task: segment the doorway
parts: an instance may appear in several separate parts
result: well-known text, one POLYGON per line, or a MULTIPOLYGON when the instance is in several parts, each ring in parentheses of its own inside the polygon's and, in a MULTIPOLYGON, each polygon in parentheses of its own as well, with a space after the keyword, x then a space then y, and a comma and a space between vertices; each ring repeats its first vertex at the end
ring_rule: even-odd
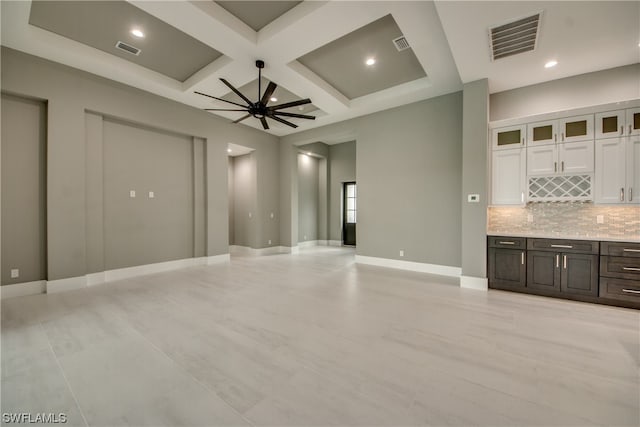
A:
POLYGON ((356 246, 356 241, 357 203, 356 205, 357 193, 357 189, 356 182, 345 182, 343 185, 343 244, 349 246, 356 246))

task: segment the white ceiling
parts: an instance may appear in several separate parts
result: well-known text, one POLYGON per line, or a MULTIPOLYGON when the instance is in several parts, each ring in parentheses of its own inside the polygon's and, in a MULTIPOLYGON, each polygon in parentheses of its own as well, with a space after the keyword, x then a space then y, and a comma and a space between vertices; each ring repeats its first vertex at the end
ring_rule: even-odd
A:
MULTIPOLYGON (((314 104, 327 114, 314 121, 303 121, 297 130, 274 124, 269 133, 283 135, 460 90, 464 83, 488 77, 491 93, 578 74, 640 62, 640 1, 619 2, 605 1, 534 2, 516 1, 497 2, 417 1, 304 1, 257 32, 213 1, 128 1, 133 5, 221 52, 222 56, 183 82, 178 81, 99 50, 28 24, 31 1, 2 1, 1 5, 1 41, 3 45, 121 82, 199 108, 215 108, 211 101, 192 92, 199 91, 223 98, 230 91, 218 80, 225 77, 238 88, 256 79, 255 59, 266 61, 263 76, 284 86, 300 98, 311 98, 314 104), (388 14, 392 14, 428 76, 371 94, 350 100, 300 63, 296 59, 388 14), (543 10, 539 43, 536 51, 490 62, 487 28, 543 10), (558 59, 559 65, 545 70, 543 66, 548 59, 558 59)), ((258 120, 245 120, 246 125, 262 129, 258 120)), ((221 114, 231 119, 236 116, 221 114)))

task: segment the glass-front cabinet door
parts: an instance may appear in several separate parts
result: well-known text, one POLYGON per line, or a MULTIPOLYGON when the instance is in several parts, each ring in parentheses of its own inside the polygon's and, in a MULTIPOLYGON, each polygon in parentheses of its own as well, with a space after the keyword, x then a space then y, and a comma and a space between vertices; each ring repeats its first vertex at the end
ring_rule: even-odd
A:
POLYGON ((594 139, 594 127, 593 125, 594 117, 591 113, 590 115, 571 117, 559 120, 560 135, 559 142, 573 142, 594 139))
POLYGON ((525 133, 526 125, 519 125, 515 126, 512 126, 500 128, 492 129, 492 145, 494 150, 499 149, 504 149, 517 148, 520 146, 524 146, 525 142, 525 133))
POLYGON ((532 146, 550 144, 557 142, 557 120, 552 120, 550 121, 546 121, 527 124, 527 146, 532 146))
POLYGON ((627 115, 626 119, 627 129, 626 135, 640 135, 640 108, 627 109, 627 115))
POLYGON ((595 114, 595 138, 598 139, 623 136, 625 131, 625 110, 613 111, 595 114))

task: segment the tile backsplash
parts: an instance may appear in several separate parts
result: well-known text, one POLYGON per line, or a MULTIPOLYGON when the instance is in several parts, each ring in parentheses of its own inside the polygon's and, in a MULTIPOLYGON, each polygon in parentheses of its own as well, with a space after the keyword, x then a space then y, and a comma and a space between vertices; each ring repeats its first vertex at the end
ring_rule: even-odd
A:
POLYGON ((610 206, 594 205, 589 202, 559 202, 555 203, 532 203, 522 207, 488 207, 488 215, 487 234, 506 234, 569 238, 601 238, 640 240, 640 206, 610 206), (597 223, 598 215, 602 215, 603 223, 597 223))

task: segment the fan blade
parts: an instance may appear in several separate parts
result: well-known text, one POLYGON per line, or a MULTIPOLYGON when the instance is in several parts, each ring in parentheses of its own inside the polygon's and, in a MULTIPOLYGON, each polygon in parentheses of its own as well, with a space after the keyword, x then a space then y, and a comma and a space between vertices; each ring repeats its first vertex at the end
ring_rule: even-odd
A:
POLYGON ((244 120, 252 115, 250 114, 248 114, 244 116, 239 119, 236 120, 231 123, 238 123, 243 120, 244 120))
POLYGON ((294 128, 297 128, 298 126, 290 122, 280 118, 272 114, 271 114, 267 117, 269 117, 277 121, 287 125, 294 128))
POLYGON ((308 104, 312 102, 309 98, 277 105, 269 107, 267 108, 272 111, 296 106, 298 106, 308 104))
POLYGON ((237 89, 227 81, 225 79, 221 78, 220 79, 220 80, 242 99, 249 105, 253 105, 253 103, 237 89))
POLYGON ((277 86, 278 85, 272 82, 269 82, 268 86, 260 102, 264 105, 266 106, 270 99, 277 86))
POLYGON ((249 110, 245 109, 207 109, 209 108, 203 110, 208 111, 236 111, 241 112, 239 111, 246 112, 249 110))
POLYGON ((265 117, 261 117, 260 119, 262 123, 264 129, 266 130, 270 129, 268 125, 267 121, 265 117))
POLYGON ((195 91, 194 93, 211 98, 221 101, 225 102, 242 107, 247 107, 247 106, 237 103, 220 98, 203 93, 195 91))
POLYGON ((274 114, 287 117, 299 118, 315 120, 316 117, 314 116, 300 114, 284 112, 274 111, 271 113, 274 114))

